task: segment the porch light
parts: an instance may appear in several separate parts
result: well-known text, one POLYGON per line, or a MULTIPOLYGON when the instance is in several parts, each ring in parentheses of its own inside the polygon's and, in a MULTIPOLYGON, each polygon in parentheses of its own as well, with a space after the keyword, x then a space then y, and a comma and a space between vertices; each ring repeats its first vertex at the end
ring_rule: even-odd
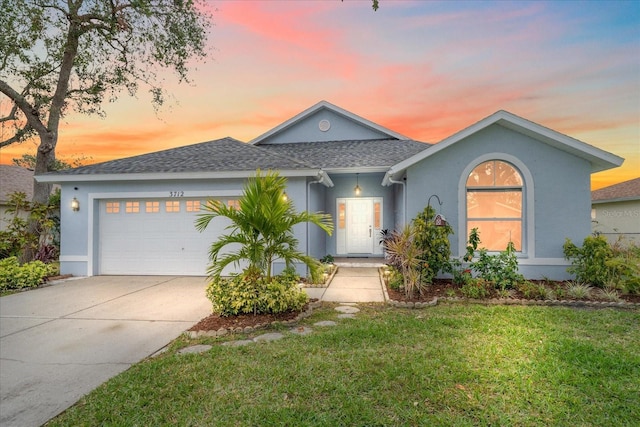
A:
POLYGON ((354 189, 355 195, 358 196, 361 194, 361 188, 359 185, 359 181, 358 179, 359 175, 360 174, 356 173, 356 185, 354 189))
POLYGON ((71 202, 71 207, 74 212, 76 212, 80 210, 80 205, 78 199, 75 197, 74 197, 71 202))
POLYGON ((286 191, 284 191, 282 197, 283 201, 287 202, 289 199, 287 194, 286 191))

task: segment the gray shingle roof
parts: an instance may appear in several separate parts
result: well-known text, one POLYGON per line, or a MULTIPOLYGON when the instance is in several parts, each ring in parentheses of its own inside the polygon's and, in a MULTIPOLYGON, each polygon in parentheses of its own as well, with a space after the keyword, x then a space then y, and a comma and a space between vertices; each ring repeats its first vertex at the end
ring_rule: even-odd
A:
POLYGON ((0 203, 8 200, 10 194, 14 192, 22 192, 26 194, 27 200, 31 200, 33 193, 33 180, 34 172, 30 170, 17 166, 9 165, 0 165, 0 203))
POLYGON ((429 147, 428 144, 410 140, 385 139, 381 140, 356 140, 325 142, 312 142, 252 145, 228 137, 222 139, 160 151, 53 173, 60 175, 89 175, 143 173, 217 172, 246 171, 276 169, 282 170, 331 169, 355 167, 389 167, 429 147))
POLYGON ((259 169, 309 169, 310 165, 242 142, 229 137, 222 139, 190 145, 87 166, 58 172, 62 175, 85 175, 108 174, 192 172, 249 171, 259 169))
POLYGON ((302 159, 316 168, 331 169, 357 167, 389 167, 418 153, 428 148, 429 144, 411 140, 381 139, 377 140, 356 140, 270 144, 261 144, 259 147, 270 152, 298 159, 302 159))
POLYGON ((640 177, 633 179, 609 186, 591 192, 592 201, 600 201, 624 199, 629 200, 640 199, 640 177))

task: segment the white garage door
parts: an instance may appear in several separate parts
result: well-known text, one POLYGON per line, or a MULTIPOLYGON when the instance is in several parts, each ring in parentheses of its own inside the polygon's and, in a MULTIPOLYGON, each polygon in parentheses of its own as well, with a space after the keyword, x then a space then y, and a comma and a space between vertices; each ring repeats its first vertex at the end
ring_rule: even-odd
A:
POLYGON ((209 248, 230 222, 224 218, 214 218, 203 233, 197 231, 194 224, 201 205, 207 200, 199 199, 140 199, 138 200, 102 200, 100 204, 99 225, 99 274, 148 275, 205 275, 209 264, 208 255, 209 248))

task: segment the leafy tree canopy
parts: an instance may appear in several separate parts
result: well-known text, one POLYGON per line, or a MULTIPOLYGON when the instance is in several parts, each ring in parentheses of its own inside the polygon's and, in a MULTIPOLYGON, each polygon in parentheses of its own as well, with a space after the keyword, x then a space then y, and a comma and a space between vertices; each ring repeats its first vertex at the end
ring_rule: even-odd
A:
POLYGON ((210 21, 202 0, 0 0, 0 92, 10 100, 11 104, 0 112, 1 135, 0 147, 25 140, 34 136, 40 137, 36 173, 49 171, 54 159, 60 119, 70 111, 91 114, 103 114, 101 107, 103 100, 113 101, 123 89, 134 95, 142 84, 152 92, 154 106, 162 105, 164 98, 161 70, 170 69, 175 71, 180 81, 188 81, 189 61, 193 58, 204 58, 206 54, 206 42, 210 21))

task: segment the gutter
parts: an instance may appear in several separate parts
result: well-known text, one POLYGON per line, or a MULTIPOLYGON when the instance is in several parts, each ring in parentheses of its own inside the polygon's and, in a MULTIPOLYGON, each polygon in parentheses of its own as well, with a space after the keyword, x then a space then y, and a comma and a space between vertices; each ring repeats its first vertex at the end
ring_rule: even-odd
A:
MULTIPOLYGON (((309 212, 310 196, 310 191, 311 185, 316 184, 323 184, 328 187, 333 187, 333 183, 329 177, 324 171, 320 170, 318 174, 317 179, 313 181, 309 181, 307 184, 306 201, 306 211, 309 212)), ((307 256, 310 256, 310 235, 309 237, 310 226, 309 222, 306 222, 306 252, 307 256)))

